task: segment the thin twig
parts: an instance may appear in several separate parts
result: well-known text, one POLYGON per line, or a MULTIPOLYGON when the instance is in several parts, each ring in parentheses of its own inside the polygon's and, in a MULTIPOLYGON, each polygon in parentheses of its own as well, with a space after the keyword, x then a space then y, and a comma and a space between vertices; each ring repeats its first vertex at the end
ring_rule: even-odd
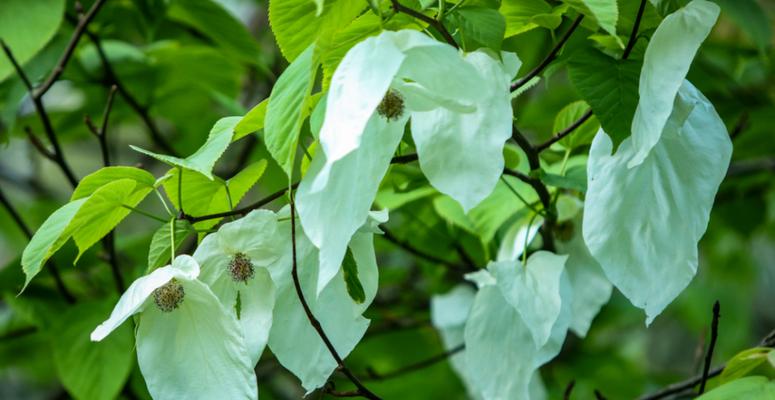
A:
POLYGON ((401 12, 413 17, 426 23, 436 29, 443 37, 447 43, 458 49, 458 46, 454 39, 447 29, 440 20, 435 19, 427 16, 409 7, 404 6, 397 0, 391 0, 392 6, 395 12, 401 12))
POLYGON ((396 237, 393 233, 383 226, 379 227, 383 232, 382 237, 411 254, 431 262, 444 265, 461 272, 465 272, 470 269, 463 265, 454 263, 425 252, 423 250, 419 249, 410 243, 396 237))
POLYGON ((296 244, 295 207, 293 197, 293 192, 289 193, 291 217, 292 268, 292 276, 296 292, 306 315, 310 323, 317 333, 338 365, 339 369, 356 387, 358 392, 357 395, 374 400, 380 400, 380 397, 373 393, 361 383, 355 375, 348 369, 325 333, 320 323, 312 312, 304 296, 300 283, 298 275, 298 268, 296 244))
POLYGON ((418 156, 415 152, 415 154, 409 154, 400 156, 396 156, 391 159, 391 164, 405 164, 413 162, 418 160, 418 156))
MULTIPOLYGON (((703 373, 682 381, 671 384, 656 392, 639 397, 638 400, 656 400, 663 399, 674 394, 686 392, 688 390, 690 390, 701 382, 704 376, 706 375, 706 380, 720 375, 726 366, 726 364, 722 364, 710 370, 707 374, 703 373)), ((775 347, 775 330, 773 330, 757 344, 762 347, 775 347)))
POLYGON ((599 390, 595 389, 594 392, 595 398, 598 400, 607 400, 607 399, 599 390))
POLYGON ((401 367, 393 371, 383 373, 379 373, 371 368, 367 368, 368 378, 363 380, 385 380, 393 378, 429 367, 450 357, 464 350, 466 344, 461 344, 451 349, 427 358, 418 362, 401 367))
MULTIPOLYGON (((211 219, 214 219, 247 214, 251 211, 262 207, 284 196, 288 189, 289 188, 283 188, 249 205, 236 209, 230 211, 194 217, 195 216, 185 216, 185 219, 187 219, 192 223, 198 222, 211 219)), ((299 182, 291 184, 290 188, 293 189, 298 188, 299 182)))
POLYGON ((698 393, 700 395, 704 392, 711 364, 714 349, 717 341, 718 333, 718 326, 720 315, 720 304, 718 300, 714 303, 713 310, 713 314, 711 326, 711 337, 710 342, 706 356, 702 376, 698 393))
POLYGON ((593 111, 590 109, 583 114, 580 118, 575 121, 569 126, 553 135, 550 139, 534 147, 538 153, 539 153, 545 150, 555 143, 561 140, 565 137, 572 133, 589 119, 593 115, 593 111))
POLYGON ((571 380, 566 387, 566 388, 563 395, 563 400, 570 400, 571 398, 572 393, 575 386, 575 380, 571 380))
POLYGON ((80 17, 77 24, 65 49, 54 68, 46 80, 32 94, 33 100, 39 99, 49 90, 62 74, 78 43, 81 37, 87 29, 88 25, 93 19, 104 4, 106 0, 96 0, 86 14, 80 17))
POLYGON ((730 133, 730 138, 733 140, 737 139, 743 131, 744 132, 748 127, 749 125, 749 115, 747 111, 741 115, 736 124, 730 133))
MULTIPOLYGON (((178 154, 164 137, 156 124, 149 114, 149 108, 140 104, 138 100, 129 92, 115 72, 104 50, 99 37, 88 29, 84 33, 92 42, 95 46, 99 58, 104 70, 107 82, 112 85, 116 86, 118 92, 124 100, 140 118, 148 130, 149 137, 154 145, 169 155, 178 156, 178 154)), ((74 18, 68 16, 68 20, 74 23, 74 18)))
POLYGON ((569 39, 573 33, 580 24, 583 19, 583 14, 580 14, 574 21, 570 27, 563 36, 541 62, 541 63, 527 74, 512 85, 510 90, 513 92, 517 90, 526 84, 532 79, 539 74, 554 60, 561 49, 569 39))
POLYGON ((53 159, 51 160, 58 165, 65 175, 70 184, 74 187, 77 185, 77 179, 67 163, 56 135, 53 127, 43 104, 41 97, 35 95, 34 89, 29 79, 13 55, 11 50, 4 41, 0 40, 0 45, 15 69, 17 75, 21 78, 27 89, 33 102, 35 108, 40 118, 47 137, 53 148, 53 153, 48 153, 53 159))
POLYGON ((631 53, 635 45, 639 29, 645 9, 646 1, 648 0, 641 0, 636 16, 633 27, 629 37, 628 42, 622 55, 622 59, 627 59, 631 53))
MULTIPOLYGON (((549 140, 535 147, 537 152, 539 153, 549 148, 554 143, 571 134, 593 115, 593 111, 590 109, 577 120, 566 128, 552 136, 549 140)), ((622 60, 628 59, 635 45, 637 38, 637 36, 645 8, 646 0, 641 0, 640 6, 636 15, 632 30, 627 44, 622 56, 622 60)))
POLYGON ((744 160, 735 162, 730 165, 726 175, 726 177, 734 177, 745 176, 756 173, 763 172, 775 172, 775 158, 760 158, 762 159, 744 160))
MULTIPOLYGON (((16 224, 28 240, 32 240, 33 233, 29 227, 24 221, 5 195, 0 187, 0 202, 10 215, 16 224)), ((70 304, 75 303, 75 298, 66 286, 56 265, 50 261, 46 261, 46 269, 50 271, 55 282, 57 289, 64 299, 70 304)))

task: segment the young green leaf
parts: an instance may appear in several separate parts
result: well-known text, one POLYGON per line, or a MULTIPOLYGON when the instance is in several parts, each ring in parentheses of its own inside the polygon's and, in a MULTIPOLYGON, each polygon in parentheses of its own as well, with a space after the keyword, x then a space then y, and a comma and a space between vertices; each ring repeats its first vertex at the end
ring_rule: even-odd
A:
POLYGON ((568 6, 557 7, 554 11, 546 1, 542 0, 503 0, 499 9, 505 20, 505 29, 504 36, 508 38, 515 35, 526 32, 539 27, 544 27, 552 30, 556 28, 560 25, 562 19, 562 15, 568 6))
POLYGON ((218 2, 210 0, 172 0, 166 14, 169 19, 192 27, 209 38, 231 57, 248 64, 261 65, 262 53, 258 43, 242 23, 225 9, 218 2))
POLYGON ((270 0, 269 5, 269 20, 278 45, 286 59, 292 61, 313 43, 317 43, 323 49, 327 48, 334 34, 343 28, 359 15, 362 10, 368 6, 364 0, 326 0, 322 13, 318 13, 316 4, 310 0, 270 0))
POLYGON ((295 155, 297 150, 299 135, 303 121, 306 116, 307 103, 310 97, 310 92, 314 83, 318 64, 314 55, 314 46, 310 45, 305 51, 301 53, 281 75, 272 90, 269 103, 266 111, 264 131, 264 140, 269 152, 290 179, 292 175, 295 155))
MULTIPOLYGON (((589 144, 600 127, 597 117, 594 115, 578 127, 569 135, 559 141, 560 145, 568 149, 574 149, 577 147, 589 144)), ((571 103, 561 109, 555 118, 553 128, 553 133, 561 132, 569 127, 583 116, 591 107, 583 100, 579 100, 571 103)), ((634 113, 634 105, 631 112, 634 113)))
POLYGON ((766 377, 762 376, 752 376, 735 380, 720 386, 708 392, 697 398, 697 400, 726 400, 749 399, 770 399, 775 398, 775 382, 771 381, 766 377))
POLYGON ((139 168, 122 166, 111 166, 102 168, 91 174, 86 176, 81 180, 71 196, 71 201, 90 196, 97 190, 107 184, 119 179, 129 179, 136 182, 136 188, 147 187, 153 188, 156 180, 152 174, 139 168))
POLYGON ((154 158, 167 164, 198 172, 209 179, 213 180, 212 170, 216 162, 221 156, 232 141, 234 134, 234 130, 241 117, 225 117, 217 121, 212 128, 206 142, 192 155, 184 159, 167 155, 163 155, 154 153, 135 146, 129 146, 134 150, 154 158))
POLYGON ((617 35, 616 28, 618 16, 617 0, 563 0, 568 4, 586 16, 590 17, 605 31, 616 39, 621 47, 625 47, 617 35))
MULTIPOLYGON (((63 18, 66 2, 65 0, 42 0, 31 2, 23 0, 3 0, 0 6, 0 37, 12 51, 17 61, 23 65, 42 49, 55 35, 63 18)), ((14 73, 14 68, 8 58, 3 55, 0 59, 0 82, 14 73)))
POLYGON ((756 347, 739 352, 728 361, 720 377, 722 384, 736 380, 745 376, 759 366, 767 361, 774 349, 763 347, 756 347))
POLYGON ((346 285, 347 291, 349 295, 355 303, 362 304, 365 300, 365 295, 363 287, 358 276, 358 267, 350 249, 348 249, 345 255, 342 265, 343 277, 346 285))
MULTIPOLYGON (((638 104, 638 81, 641 69, 641 61, 629 59, 625 60, 616 60, 594 49, 590 48, 574 54, 569 63, 569 78, 582 97, 591 107, 603 128, 612 138, 615 149, 626 138, 630 135, 631 124, 638 104)), ((574 132, 568 140, 584 140, 582 139, 572 139, 582 132, 574 132)))
POLYGON ((255 106, 244 115, 237 124, 234 129, 234 136, 232 141, 236 141, 249 134, 264 129, 265 119, 269 99, 265 99, 255 106))
POLYGON ((482 47, 486 47, 498 51, 500 51, 506 28, 506 24, 503 16, 497 10, 489 8, 474 6, 464 6, 457 9, 449 18, 456 23, 460 30, 463 46, 468 51, 472 51, 482 47))
POLYGON ((40 271, 43 265, 59 248, 66 243, 73 231, 67 229, 73 219, 87 199, 79 199, 66 204, 51 214, 36 232, 30 242, 25 248, 22 255, 21 264, 26 277, 22 292, 30 282, 40 271))
POLYGON ((150 186, 138 185, 134 179, 118 179, 101 187, 88 197, 83 205, 72 219, 71 226, 73 228, 72 237, 80 251, 73 263, 76 263, 82 254, 116 227, 131 211, 128 207, 134 207, 138 204, 154 189, 150 186))
MULTIPOLYGON (((171 251, 172 241, 170 224, 166 223, 160 227, 153 235, 150 244, 148 256, 148 269, 153 270, 168 264, 171 258, 171 251)), ((193 228, 187 220, 182 220, 176 219, 174 222, 174 246, 176 250, 188 236, 194 232, 193 228)))

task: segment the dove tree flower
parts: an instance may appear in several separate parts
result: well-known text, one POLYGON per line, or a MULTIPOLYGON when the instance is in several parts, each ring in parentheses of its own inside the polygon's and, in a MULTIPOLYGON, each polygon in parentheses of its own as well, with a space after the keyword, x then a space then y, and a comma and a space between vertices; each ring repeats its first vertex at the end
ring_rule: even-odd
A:
POLYGON ((356 44, 345 56, 334 73, 326 100, 326 109, 319 137, 322 150, 315 155, 309 170, 299 187, 297 201, 302 226, 312 243, 320 249, 320 272, 317 285, 318 294, 338 271, 349 240, 366 218, 380 183, 409 121, 421 169, 434 187, 458 201, 468 211, 491 193, 501 174, 504 164, 502 149, 511 132, 512 112, 510 101, 509 83, 521 64, 514 54, 504 53, 499 56, 482 51, 465 54, 412 29, 394 32, 387 31, 356 44))
POLYGON ((239 220, 225 224, 215 233, 207 235, 192 256, 203 266, 200 280, 206 283, 226 308, 238 319, 244 335, 252 365, 256 364, 267 342, 272 322, 272 313, 275 303, 275 286, 267 267, 280 256, 277 229, 277 217, 273 212, 266 210, 255 210, 239 220))
POLYGON ((91 341, 100 341, 132 316, 138 314, 136 339, 138 363, 150 393, 154 399, 211 399, 218 398, 241 399, 254 399, 258 397, 256 380, 242 333, 234 316, 225 309, 207 285, 197 279, 200 273, 200 266, 191 256, 181 255, 174 259, 172 264, 155 270, 133 282, 119 300, 109 318, 91 333, 91 341))

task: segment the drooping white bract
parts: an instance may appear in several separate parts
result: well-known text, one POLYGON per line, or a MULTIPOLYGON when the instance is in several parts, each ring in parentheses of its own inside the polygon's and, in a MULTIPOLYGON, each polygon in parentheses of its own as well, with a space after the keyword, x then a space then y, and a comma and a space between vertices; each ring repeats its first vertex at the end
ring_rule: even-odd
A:
POLYGON ((411 119, 412 134, 417 147, 420 166, 434 187, 455 199, 467 210, 489 195, 501 174, 504 163, 501 149, 510 136, 512 116, 508 83, 520 65, 515 55, 504 53, 502 62, 482 51, 465 54, 414 30, 387 31, 358 43, 345 56, 332 77, 323 124, 319 136, 321 147, 297 192, 297 204, 301 222, 311 242, 320 249, 320 270, 317 287, 318 294, 338 271, 350 238, 365 219, 375 197, 379 183, 389 167, 390 160, 402 137, 407 120, 411 119))
POLYGON ((225 224, 216 233, 207 235, 192 255, 203 268, 199 279, 208 285, 226 308, 236 316, 240 323, 252 363, 256 364, 266 345, 272 323, 272 314, 275 303, 275 287, 270 274, 266 267, 279 258, 281 249, 280 239, 277 234, 277 217, 273 212, 266 210, 255 210, 239 220, 225 224))
POLYGON ((100 341, 134 314, 139 314, 136 340, 138 363, 152 397, 158 400, 230 398, 228 399, 258 399, 256 379, 243 336, 235 318, 221 304, 218 299, 206 285, 198 280, 200 267, 192 257, 181 254, 172 263, 134 281, 119 300, 109 318, 95 329, 90 336, 93 341, 100 341))
MULTIPOLYGON (((387 213, 372 213, 354 236, 348 246, 357 265, 358 277, 364 290, 365 300, 359 304, 352 300, 347 291, 342 271, 338 272, 316 297, 316 289, 318 270, 318 250, 306 237, 298 221, 296 230, 297 268, 301 288, 309 307, 340 356, 344 358, 353 350, 364 334, 369 324, 369 320, 361 316, 377 294, 378 274, 373 244, 373 234, 379 232, 375 225, 386 221, 387 213)), ((277 297, 268 345, 281 364, 299 378, 303 387, 309 392, 324 385, 338 365, 311 324, 299 300, 292 278, 291 227, 287 208, 278 213, 282 220, 278 225, 278 236, 284 239, 281 258, 268 267, 277 288, 277 297)))
MULTIPOLYGON (((459 284, 447 293, 440 295, 434 295, 431 299, 431 321, 433 325, 439 332, 443 342, 444 347, 448 352, 464 344, 464 330, 466 321, 473 303, 476 292, 470 285, 459 284)), ((461 378, 469 393, 469 397, 476 399, 481 399, 470 380, 465 364, 464 349, 449 357, 450 362, 454 370, 461 378)))
POLYGON ((714 198, 730 162, 732 146, 724 124, 709 101, 688 81, 684 81, 659 140, 640 165, 630 169, 627 164, 639 150, 632 139, 624 140, 615 154, 611 154, 612 142, 605 132, 599 131, 591 146, 588 168, 588 187, 583 224, 584 239, 593 257, 599 262, 610 281, 636 306, 645 309, 648 324, 688 285, 696 272, 698 260, 697 243, 706 230, 714 198))
MULTIPOLYGON (((526 267, 517 262, 511 263, 511 271, 501 267, 496 276, 493 272, 496 263, 491 263, 489 268, 466 276, 479 287, 464 330, 466 373, 475 390, 481 398, 499 400, 531 398, 531 386, 536 386, 536 370, 558 354, 564 341, 571 319, 572 289, 565 273, 561 275, 557 294, 542 290, 533 292, 537 296, 548 296, 550 300, 556 297, 562 300, 560 310, 551 327, 548 339, 541 345, 537 347, 531 323, 522 315, 530 315, 530 320, 536 320, 536 316, 531 314, 535 309, 520 302, 515 304, 513 288, 516 282, 521 282, 526 274, 519 269, 531 269, 530 259, 526 267), (514 305, 519 304, 520 310, 514 305)), ((547 279, 552 287, 557 264, 561 270, 566 258, 545 252, 536 252, 545 254, 539 256, 540 266, 551 270, 545 274, 537 270, 533 274, 539 281, 547 279)))
POLYGON ((572 319, 570 329, 580 337, 585 337, 594 319, 602 308, 609 300, 614 286, 606 277, 600 265, 592 256, 584 241, 582 234, 582 222, 580 217, 567 222, 573 225, 572 235, 567 241, 560 238, 556 241, 556 246, 559 253, 568 255, 565 268, 573 290, 572 319))
POLYGON ((673 108, 673 102, 701 43, 705 40, 719 15, 719 5, 705 0, 693 0, 686 6, 665 17, 651 38, 646 51, 639 84, 639 102, 632 123, 632 137, 634 152, 628 162, 628 167, 633 167, 642 163, 653 147, 657 144, 673 108))

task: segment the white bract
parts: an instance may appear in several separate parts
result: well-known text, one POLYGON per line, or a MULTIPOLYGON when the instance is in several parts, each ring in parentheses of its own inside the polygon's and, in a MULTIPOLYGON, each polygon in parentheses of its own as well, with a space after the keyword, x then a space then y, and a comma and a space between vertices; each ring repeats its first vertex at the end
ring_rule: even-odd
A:
POLYGON ((93 341, 100 341, 134 314, 139 314, 136 340, 138 363, 152 397, 157 400, 226 398, 233 399, 257 399, 258 395, 255 375, 247 351, 244 340, 236 320, 221 304, 218 299, 206 285, 198 280, 200 267, 191 256, 182 255, 174 259, 172 264, 158 269, 132 283, 119 300, 109 318, 95 329, 90 336, 93 341))
POLYGON ((421 168, 435 188, 458 201, 467 211, 491 193, 503 169, 502 146, 510 136, 512 116, 509 93, 509 82, 520 66, 515 54, 502 53, 503 62, 483 51, 478 51, 464 55, 449 45, 437 41, 417 31, 404 30, 396 32, 387 31, 358 43, 348 52, 333 75, 327 99, 325 115, 319 138, 322 150, 315 157, 298 190, 297 201, 301 222, 311 242, 320 249, 320 272, 317 285, 318 295, 338 271, 351 236, 364 221, 373 202, 380 182, 388 169, 391 158, 404 133, 404 128, 409 118, 421 168))
POLYGON ((200 280, 209 285, 214 294, 219 298, 223 305, 235 315, 240 323, 252 363, 256 364, 267 342, 272 322, 272 312, 275 302, 275 287, 270 274, 266 267, 279 258, 281 247, 280 238, 277 234, 277 217, 273 212, 266 210, 255 210, 239 220, 223 225, 216 233, 208 235, 201 243, 192 256, 203 266, 200 280))
MULTIPOLYGON (((361 315, 376 296, 378 275, 373 243, 373 235, 376 231, 376 223, 385 222, 386 213, 372 213, 372 217, 365 221, 349 243, 349 247, 357 266, 359 280, 364 290, 365 298, 359 305, 349 296, 341 270, 324 288, 319 295, 315 297, 318 271, 318 249, 307 239, 297 221, 296 237, 298 278, 307 303, 340 356, 344 358, 353 350, 367 329, 370 321, 361 315)), ((281 364, 299 378, 303 387, 309 392, 324 385, 338 365, 312 325, 301 304, 292 279, 291 271, 292 265, 291 228, 287 208, 279 213, 283 220, 278 225, 278 237, 284 239, 281 249, 281 257, 268 268, 277 287, 277 298, 274 310, 274 321, 270 333, 268 345, 281 364)))
POLYGON ((616 153, 611 155, 612 143, 606 132, 600 131, 592 143, 588 167, 588 188, 583 224, 583 236, 591 254, 599 262, 610 281, 636 306, 646 310, 648 324, 688 285, 696 272, 698 261, 697 243, 706 230, 714 198, 730 162, 732 146, 724 124, 709 101, 685 80, 675 100, 673 110, 658 141, 640 165, 630 169, 627 164, 639 150, 631 138, 623 141, 616 153))
MULTIPOLYGON (((558 293, 546 291, 535 292, 536 296, 558 297, 562 300, 560 310, 551 327, 549 337, 541 346, 536 346, 533 326, 522 316, 532 312, 531 308, 519 303, 519 309, 515 307, 512 288, 515 282, 522 281, 524 274, 518 270, 523 266, 512 262, 510 270, 502 270, 496 275, 492 273, 495 263, 488 268, 466 276, 479 287, 464 328, 466 376, 479 398, 499 400, 536 398, 533 391, 539 386, 536 370, 558 354, 564 341, 571 319, 572 289, 565 274, 561 275, 558 293)), ((546 253, 540 266, 555 270, 557 266, 561 269, 566 257, 546 253)), ((546 279, 553 281, 549 272, 546 279)))

